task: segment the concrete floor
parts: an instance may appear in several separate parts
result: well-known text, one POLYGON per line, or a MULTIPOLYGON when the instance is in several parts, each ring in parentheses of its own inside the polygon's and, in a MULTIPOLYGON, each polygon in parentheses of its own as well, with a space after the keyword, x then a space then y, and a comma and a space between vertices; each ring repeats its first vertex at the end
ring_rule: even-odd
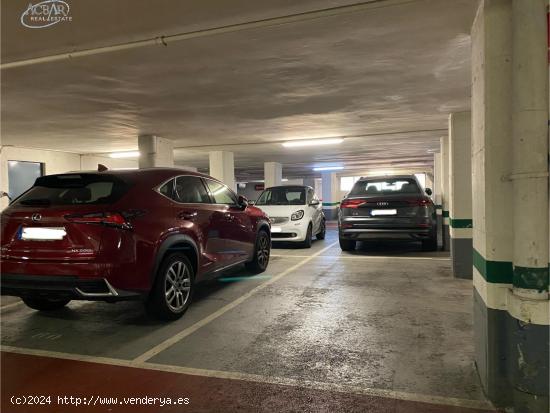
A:
MULTIPOLYGON (((454 279, 450 272, 450 262, 445 252, 425 253, 414 243, 361 245, 358 251, 347 253, 340 251, 335 230, 329 230, 326 241, 315 241, 310 251, 286 245, 275 246, 268 272, 252 277, 241 268, 199 288, 192 306, 181 320, 167 324, 146 318, 139 303, 101 303, 73 302, 66 309, 42 315, 9 299, 2 302, 2 411, 27 411, 10 404, 8 396, 15 394, 81 394, 105 396, 154 396, 163 395, 190 397, 191 403, 186 408, 165 406, 162 411, 262 411, 453 412, 493 411, 481 392, 473 361, 472 316, 472 281, 454 279)), ((126 411, 127 405, 111 410, 80 406, 73 411, 126 411)))

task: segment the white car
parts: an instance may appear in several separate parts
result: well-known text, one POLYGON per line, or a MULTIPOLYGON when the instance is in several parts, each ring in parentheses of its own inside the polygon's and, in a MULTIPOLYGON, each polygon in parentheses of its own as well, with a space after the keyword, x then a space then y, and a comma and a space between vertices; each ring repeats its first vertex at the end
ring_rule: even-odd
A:
POLYGON ((272 241, 283 241, 298 242, 307 248, 311 247, 312 239, 313 236, 320 240, 325 238, 326 227, 325 224, 325 217, 323 212, 321 203, 312 188, 308 186, 277 186, 264 189, 254 205, 261 209, 270 217, 271 223, 271 235, 272 241))

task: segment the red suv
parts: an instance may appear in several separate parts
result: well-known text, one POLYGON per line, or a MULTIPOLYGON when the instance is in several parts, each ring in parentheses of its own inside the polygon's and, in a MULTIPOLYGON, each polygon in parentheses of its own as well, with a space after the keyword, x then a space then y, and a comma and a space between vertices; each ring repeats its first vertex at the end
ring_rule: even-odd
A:
POLYGON ((196 283, 217 276, 221 271, 243 263, 253 272, 264 272, 268 264, 271 245, 269 219, 261 210, 248 204, 246 199, 237 195, 221 182, 206 175, 168 168, 155 168, 133 171, 79 172, 45 176, 37 179, 33 187, 12 202, 1 215, 1 294, 20 296, 29 307, 39 310, 51 310, 63 307, 72 299, 113 301, 136 299, 144 300, 148 311, 163 319, 175 319, 181 316, 189 306, 196 283))

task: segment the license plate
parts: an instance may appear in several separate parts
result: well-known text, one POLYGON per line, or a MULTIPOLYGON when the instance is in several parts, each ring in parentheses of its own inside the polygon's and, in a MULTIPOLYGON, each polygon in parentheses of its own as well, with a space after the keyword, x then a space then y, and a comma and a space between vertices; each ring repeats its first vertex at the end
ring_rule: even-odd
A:
POLYGON ((37 240, 41 241, 56 240, 61 240, 67 235, 66 231, 64 227, 23 227, 20 234, 20 240, 37 240))
POLYGON ((381 210, 372 210, 371 213, 372 216, 380 216, 397 215, 397 210, 395 209, 385 209, 381 210))
POLYGON ((274 233, 278 233, 282 232, 282 228, 280 227, 276 227, 272 226, 271 228, 271 232, 274 233))

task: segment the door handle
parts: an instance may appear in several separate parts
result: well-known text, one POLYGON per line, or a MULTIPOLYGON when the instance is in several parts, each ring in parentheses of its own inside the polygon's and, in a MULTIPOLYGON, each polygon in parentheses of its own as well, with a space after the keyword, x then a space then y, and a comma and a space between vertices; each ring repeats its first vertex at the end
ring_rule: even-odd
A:
POLYGON ((193 211, 191 212, 182 212, 178 214, 178 219, 187 220, 191 220, 198 216, 198 212, 197 211, 193 211))

